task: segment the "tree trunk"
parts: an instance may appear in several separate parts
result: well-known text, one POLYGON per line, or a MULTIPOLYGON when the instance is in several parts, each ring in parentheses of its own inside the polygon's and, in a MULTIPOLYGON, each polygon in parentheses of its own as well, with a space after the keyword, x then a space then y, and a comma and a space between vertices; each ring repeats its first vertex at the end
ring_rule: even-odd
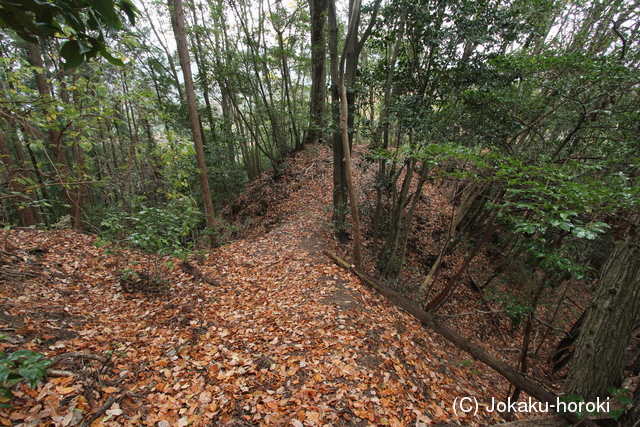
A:
MULTIPOLYGON (((281 102, 286 105, 290 121, 289 130, 290 135, 293 142, 292 146, 294 150, 300 149, 304 142, 300 135, 297 122, 294 105, 292 98, 293 89, 287 51, 284 42, 285 39, 284 32, 288 24, 282 25, 277 22, 278 20, 271 19, 273 29, 276 33, 276 38, 278 43, 280 60, 279 59, 282 82, 281 94, 282 98, 281 102)), ((270 14, 272 14, 270 5, 268 4, 270 14)))
POLYGON ((310 13, 311 17, 311 51, 312 83, 310 97, 310 105, 309 109, 310 119, 309 128, 306 135, 305 143, 311 143, 322 139, 325 131, 324 118, 325 111, 326 79, 326 50, 325 23, 327 18, 328 0, 309 0, 310 13))
MULTIPOLYGON (((7 121, 8 125, 7 130, 13 130, 13 138, 10 138, 8 142, 3 139, 2 144, 5 145, 0 153, 0 155, 10 154, 10 150, 9 146, 13 147, 17 158, 18 170, 27 170, 32 167, 33 173, 22 175, 22 178, 33 176, 32 180, 42 182, 41 172, 39 167, 35 161, 31 166, 27 159, 23 148, 23 144, 28 147, 27 136, 25 132, 22 141, 19 136, 19 127, 14 117, 9 117, 7 121)), ((33 203, 29 208, 36 224, 44 224, 44 219, 41 214, 39 203, 40 197, 37 190, 31 192, 30 197, 33 203)), ((15 85, 11 82, 7 82, 7 86, 11 89, 15 89, 15 85)), ((9 173, 15 165, 10 164, 7 166, 9 173)), ((5 97, 4 92, 0 89, 0 97, 5 97)), ((11 156, 7 160, 12 163, 11 156)), ((3 131, 0 128, 0 133, 3 131)), ((26 213, 28 218, 29 213, 26 213)))
POLYGON ((467 269, 479 252, 486 244, 491 236, 495 228, 495 221, 501 211, 495 211, 485 226, 485 231, 482 237, 475 245, 471 252, 457 271, 451 278, 440 293, 434 297, 432 301, 426 305, 425 310, 430 313, 435 313, 450 297, 458 286, 458 280, 467 269))
MULTIPOLYGON (((146 2, 141 2, 144 11, 147 18, 147 22, 150 24, 151 28, 154 33, 166 56, 171 72, 173 79, 173 83, 177 90, 179 98, 179 102, 182 103, 184 99, 182 88, 178 77, 178 73, 173 60, 170 52, 168 48, 168 43, 161 38, 154 24, 154 20, 151 16, 146 6, 146 2)), ((174 21, 173 14, 172 16, 172 26, 174 21)), ((170 9, 170 15, 172 13, 170 9)))
MULTIPOLYGON (((535 319, 537 311, 537 307, 546 285, 547 278, 549 273, 546 271, 534 294, 531 304, 531 310, 527 314, 527 321, 524 334, 522 348, 520 356, 518 369, 523 375, 527 375, 529 367, 528 362, 528 357, 530 344, 533 331, 533 323, 535 319)), ((516 388, 512 396, 512 401, 517 401, 519 398, 522 390, 520 388, 516 388)))
POLYGON ((564 388, 567 393, 581 395, 587 402, 606 395, 608 386, 620 386, 624 364, 624 354, 629 343, 634 322, 640 311, 640 258, 638 252, 639 237, 636 230, 640 216, 636 215, 630 221, 625 237, 617 242, 601 272, 597 288, 586 313, 577 343, 573 363, 564 388))
MULTIPOLYGON (((404 30, 408 12, 408 3, 406 0, 403 5, 403 10, 399 25, 398 35, 393 49, 388 72, 383 103, 383 108, 380 114, 379 122, 382 129, 382 148, 386 150, 389 146, 389 114, 391 102, 391 92, 396 63, 404 34, 404 30)), ((378 163, 378 171, 376 181, 376 205, 372 228, 373 230, 373 236, 372 253, 376 254, 378 249, 379 232, 381 217, 383 207, 382 198, 382 186, 386 177, 386 159, 381 159, 378 163)))
MULTIPOLYGON (((62 143, 62 136, 64 131, 54 130, 51 126, 48 130, 50 140, 51 148, 54 154, 55 167, 58 179, 61 185, 61 189, 67 203, 70 207, 69 213, 71 217, 74 227, 80 225, 81 227, 81 220, 78 216, 81 211, 77 209, 77 199, 73 194, 72 190, 64 185, 69 179, 70 174, 65 152, 65 144, 62 143)), ((27 43, 27 47, 30 63, 37 69, 45 69, 39 44, 27 43)), ((34 75, 40 96, 44 98, 51 96, 50 88, 46 81, 46 78, 43 72, 34 71, 34 75)))
MULTIPOLYGON (((354 129, 355 117, 355 106, 357 98, 353 89, 356 81, 359 59, 364 45, 371 34, 378 12, 381 0, 376 0, 374 4, 370 20, 367 27, 360 37, 359 30, 361 18, 360 0, 350 0, 350 22, 353 22, 354 28, 353 36, 345 40, 344 51, 343 56, 345 56, 345 85, 347 89, 348 111, 348 125, 350 130, 354 129), (359 4, 355 8, 355 2, 359 4)), ((349 135, 350 149, 353 141, 353 135, 351 131, 349 135)))
MULTIPOLYGON (((73 198, 74 202, 71 206, 71 216, 73 220, 73 228, 80 231, 83 229, 82 220, 84 209, 84 202, 87 191, 85 186, 82 182, 88 174, 85 159, 85 153, 78 137, 74 138, 74 139, 72 148, 76 171, 75 178, 79 183, 76 188, 76 190, 73 198)), ((72 90, 73 101, 74 105, 78 111, 82 111, 82 106, 76 90, 72 90)), ((78 75, 76 71, 72 69, 73 75, 73 84, 75 88, 77 83, 78 75)))
POLYGON ((0 161, 4 166, 7 176, 8 186, 12 193, 15 193, 12 198, 13 203, 21 225, 26 227, 36 225, 36 221, 30 206, 28 197, 26 195, 25 188, 19 179, 22 179, 15 169, 9 148, 5 141, 4 133, 0 128, 0 161))
MULTIPOLYGON (((203 92, 203 97, 205 102, 207 118, 210 126, 211 144, 215 143, 217 140, 215 125, 209 91, 210 81, 205 60, 203 45, 198 28, 194 31, 195 35, 195 43, 194 58, 198 67, 198 72, 201 80, 201 84, 203 92)), ((194 25, 197 26, 198 24, 197 16, 194 2, 189 3, 192 14, 194 25)), ((200 4, 200 11, 202 14, 202 5, 200 4)))
POLYGON ((176 38, 178 53, 184 78, 188 110, 189 121, 194 140, 201 187, 203 195, 203 200, 205 211, 207 228, 212 228, 214 225, 215 217, 208 179, 207 170, 205 162, 204 147, 198 114, 188 48, 185 29, 185 24, 184 13, 182 5, 182 0, 168 0, 168 6, 171 14, 173 30, 176 38))
POLYGON ((344 156, 340 130, 340 104, 339 81, 338 30, 335 6, 335 0, 329 0, 328 16, 329 24, 330 71, 331 77, 332 115, 334 130, 332 136, 333 158, 333 218, 336 234, 340 239, 346 237, 345 225, 347 209, 346 210, 348 196, 346 188, 344 156))
POLYGON ((352 14, 339 66, 339 85, 341 105, 340 125, 345 168, 345 175, 350 206, 353 224, 353 249, 354 263, 358 268, 362 263, 362 237, 355 188, 353 182, 351 161, 349 128, 348 121, 348 113, 347 90, 345 84, 345 75, 344 66, 350 42, 356 35, 359 16, 360 0, 354 0, 353 5, 352 14))

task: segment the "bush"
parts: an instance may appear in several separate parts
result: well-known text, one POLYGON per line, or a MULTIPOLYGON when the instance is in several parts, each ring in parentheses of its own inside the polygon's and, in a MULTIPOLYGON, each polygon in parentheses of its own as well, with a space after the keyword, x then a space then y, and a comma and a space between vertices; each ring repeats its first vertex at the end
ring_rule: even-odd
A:
POLYGON ((36 384, 46 376, 46 369, 52 364, 51 360, 45 358, 42 354, 34 352, 30 350, 19 350, 7 356, 5 353, 0 352, 0 395, 4 397, 1 407, 12 407, 6 403, 14 397, 10 389, 16 383, 24 379, 28 381, 31 388, 35 388, 36 384))
POLYGON ((203 217, 202 213, 198 210, 193 199, 184 196, 175 199, 164 207, 149 207, 141 204, 130 213, 119 211, 109 213, 101 223, 104 228, 102 236, 109 240, 120 241, 134 247, 146 251, 166 255, 181 255, 188 251, 193 245, 195 232, 203 217))

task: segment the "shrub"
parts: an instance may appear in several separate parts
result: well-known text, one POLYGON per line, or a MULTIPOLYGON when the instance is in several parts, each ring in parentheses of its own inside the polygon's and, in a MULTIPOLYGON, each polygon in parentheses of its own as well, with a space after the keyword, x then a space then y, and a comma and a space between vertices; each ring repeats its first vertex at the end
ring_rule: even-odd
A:
POLYGON ((115 211, 108 214, 101 224, 104 228, 103 237, 111 240, 120 241, 134 247, 146 251, 166 255, 181 255, 193 246, 193 236, 203 216, 197 208, 193 199, 185 196, 173 199, 166 207, 149 207, 141 204, 130 213, 119 211, 115 211))
POLYGON ((4 397, 1 407, 12 407, 6 403, 14 397, 10 389, 15 384, 23 379, 27 380, 31 388, 35 388, 36 384, 46 376, 46 369, 52 364, 51 360, 45 358, 42 354, 34 352, 30 350, 19 350, 8 355, 4 353, 0 352, 0 395, 4 397))

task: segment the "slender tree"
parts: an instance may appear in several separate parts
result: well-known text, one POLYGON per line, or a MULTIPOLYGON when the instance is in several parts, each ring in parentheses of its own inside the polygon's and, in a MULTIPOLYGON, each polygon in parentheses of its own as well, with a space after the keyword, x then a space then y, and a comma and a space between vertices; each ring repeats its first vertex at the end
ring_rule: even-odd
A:
POLYGON ((182 0, 168 0, 168 4, 172 19, 172 25, 176 39, 177 47, 181 68, 183 72, 187 102, 189 122, 194 141, 198 167, 200 184, 203 196, 207 227, 210 228, 214 227, 215 215, 210 190, 206 165, 205 160, 204 147, 197 107, 194 85, 191 70, 191 66, 186 35, 184 12, 182 5, 182 0))
POLYGON ((344 227, 347 211, 348 191, 349 185, 347 168, 345 164, 346 155, 343 151, 341 118, 342 114, 337 107, 341 96, 341 85, 346 89, 347 128, 347 135, 349 139, 348 147, 351 151, 354 124, 356 96, 354 89, 357 73, 359 57, 366 42, 370 36, 375 23, 381 0, 375 0, 368 25, 363 33, 359 35, 359 30, 361 18, 361 2, 357 0, 350 0, 349 25, 348 29, 352 35, 345 37, 342 54, 338 61, 338 32, 336 15, 335 0, 329 0, 329 9, 328 13, 329 25, 329 41, 332 83, 332 110, 334 129, 332 140, 333 152, 334 201, 333 206, 334 210, 333 217, 338 237, 346 237, 344 227), (342 77, 343 83, 339 83, 342 77))
MULTIPOLYGON (((80 189, 76 186, 70 186, 66 185, 70 178, 71 173, 68 164, 66 154, 66 146, 63 140, 65 127, 62 132, 50 126, 48 130, 49 138, 49 142, 51 149, 54 154, 54 162, 53 166, 56 171, 57 178, 62 189, 67 203, 74 228, 82 230, 83 197, 80 189)), ((48 99, 53 95, 44 73, 45 68, 42 56, 41 47, 37 44, 31 43, 27 43, 27 48, 30 61, 34 68, 34 75, 37 87, 41 98, 48 99)), ((67 127, 72 124, 68 122, 67 127)))
POLYGON ((353 253, 355 265, 359 267, 362 263, 362 234, 355 188, 353 183, 350 147, 348 117, 348 111, 347 90, 345 84, 345 64, 352 38, 354 38, 357 30, 357 25, 359 18, 360 0, 355 0, 352 5, 351 17, 339 66, 339 86, 341 106, 340 122, 341 138, 345 169, 345 178, 350 204, 353 225, 353 253))
POLYGON ((325 128, 326 69, 327 42, 325 32, 325 25, 327 21, 328 3, 331 0, 309 0, 309 4, 311 20, 311 53, 312 81, 309 106, 310 121, 305 140, 305 143, 315 142, 324 136, 325 128))

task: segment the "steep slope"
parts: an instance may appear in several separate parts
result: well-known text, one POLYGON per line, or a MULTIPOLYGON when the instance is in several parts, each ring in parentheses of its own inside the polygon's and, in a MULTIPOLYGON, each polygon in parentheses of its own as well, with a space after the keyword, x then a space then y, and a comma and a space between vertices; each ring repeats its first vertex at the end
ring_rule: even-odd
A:
POLYGON ((0 322, 10 337, 1 344, 5 353, 24 347, 43 352, 49 357, 67 352, 85 353, 61 356, 56 369, 67 371, 32 390, 25 383, 17 388, 12 410, 0 410, 0 422, 4 425, 79 425, 99 413, 92 426, 143 425, 168 426, 266 425, 399 426, 449 422, 489 425, 494 415, 482 410, 474 414, 454 414, 454 400, 469 396, 488 403, 505 395, 504 384, 456 349, 424 329, 416 321, 369 290, 319 253, 324 248, 338 250, 330 233, 331 176, 328 149, 315 146, 297 154, 279 187, 255 186, 236 213, 253 224, 244 231, 244 238, 207 253, 200 261, 191 260, 210 283, 195 280, 179 268, 180 260, 163 259, 162 272, 170 289, 155 294, 123 292, 117 272, 132 262, 146 263, 144 255, 124 249, 94 247, 95 238, 68 231, 52 232, 17 230, 2 232, 3 252, 14 257, 6 260, 0 295, 0 322))

